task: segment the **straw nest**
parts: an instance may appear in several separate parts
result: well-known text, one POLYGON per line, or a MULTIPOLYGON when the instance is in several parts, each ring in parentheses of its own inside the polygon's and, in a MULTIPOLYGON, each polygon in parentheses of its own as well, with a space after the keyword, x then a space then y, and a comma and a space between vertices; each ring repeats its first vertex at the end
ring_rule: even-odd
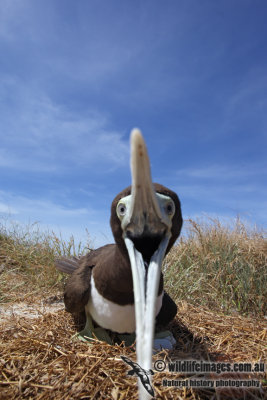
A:
MULTIPOLYGON (((26 316, 14 314, 4 320, 0 329, 1 342, 0 347, 0 399, 109 399, 117 400, 128 399, 137 399, 137 378, 127 376, 128 367, 119 356, 124 355, 135 361, 134 347, 113 346, 97 341, 90 345, 86 343, 71 339, 76 330, 71 316, 62 309, 44 313, 31 319, 26 316)), ((177 340, 177 347, 172 352, 163 351, 154 355, 154 361, 162 359, 168 364, 168 360, 207 360, 221 362, 247 362, 266 361, 267 325, 265 320, 258 320, 235 316, 220 315, 200 307, 194 307, 184 302, 179 304, 178 316, 169 327, 177 340)), ((266 394, 266 375, 260 373, 220 375, 221 379, 253 379, 261 381, 261 389, 233 389, 225 388, 209 389, 205 388, 201 389, 172 387, 163 387, 162 379, 176 380, 189 379, 219 379, 214 375, 183 375, 165 370, 164 372, 155 372, 153 383, 156 399, 264 399, 266 394)))

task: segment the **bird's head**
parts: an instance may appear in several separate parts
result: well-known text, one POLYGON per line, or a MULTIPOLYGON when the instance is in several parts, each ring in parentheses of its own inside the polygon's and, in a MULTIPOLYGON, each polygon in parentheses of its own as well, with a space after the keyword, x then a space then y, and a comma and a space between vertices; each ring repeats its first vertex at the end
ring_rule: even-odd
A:
POLYGON ((121 248, 125 248, 125 238, 129 239, 134 245, 135 249, 141 253, 144 261, 149 264, 152 255, 158 250, 163 239, 169 238, 168 244, 165 250, 164 255, 168 252, 175 242, 180 233, 183 221, 182 218, 180 201, 176 193, 161 184, 156 183, 152 183, 149 159, 145 143, 140 131, 136 129, 132 131, 131 140, 131 159, 132 185, 123 190, 114 198, 111 208, 111 226, 114 238, 116 242, 121 248))

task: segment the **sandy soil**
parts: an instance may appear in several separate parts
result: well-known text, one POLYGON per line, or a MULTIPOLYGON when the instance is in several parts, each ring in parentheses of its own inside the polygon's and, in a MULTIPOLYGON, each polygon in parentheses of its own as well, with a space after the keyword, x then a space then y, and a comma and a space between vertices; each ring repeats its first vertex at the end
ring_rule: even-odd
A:
POLYGON ((35 319, 50 313, 54 314, 55 313, 60 310, 64 310, 65 309, 63 301, 59 296, 53 296, 42 300, 38 299, 34 299, 34 301, 30 302, 26 302, 6 303, 0 305, 0 323, 6 322, 13 317, 23 317, 29 319, 35 319))

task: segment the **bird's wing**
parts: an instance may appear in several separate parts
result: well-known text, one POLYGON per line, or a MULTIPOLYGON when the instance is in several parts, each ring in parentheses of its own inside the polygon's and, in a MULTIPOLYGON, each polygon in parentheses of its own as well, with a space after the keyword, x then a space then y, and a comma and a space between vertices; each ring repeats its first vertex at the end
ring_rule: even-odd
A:
POLYGON ((56 259, 55 262, 55 267, 60 271, 68 274, 72 274, 79 266, 79 259, 76 257, 66 258, 68 257, 61 257, 60 259, 56 259))
POLYGON ((68 280, 65 289, 64 294, 64 298, 65 306, 67 311, 73 313, 78 313, 83 311, 85 307, 89 300, 91 289, 91 282, 90 284, 91 279, 92 269, 94 265, 90 266, 86 265, 82 265, 76 268, 68 280))

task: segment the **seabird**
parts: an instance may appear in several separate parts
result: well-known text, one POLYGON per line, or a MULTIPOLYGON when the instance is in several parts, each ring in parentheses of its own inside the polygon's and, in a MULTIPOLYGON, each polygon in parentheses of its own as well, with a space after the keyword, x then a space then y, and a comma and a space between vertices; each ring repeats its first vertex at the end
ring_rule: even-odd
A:
MULTIPOLYGON (((72 273, 65 287, 64 298, 66 310, 72 313, 76 313, 84 311, 101 327, 119 333, 129 333, 136 332, 136 345, 137 361, 140 366, 146 370, 151 369, 155 320, 158 325, 166 325, 175 317, 177 310, 176 305, 163 289, 163 276, 161 269, 163 259, 179 236, 183 222, 179 198, 173 191, 157 183, 152 183, 149 158, 143 137, 139 129, 134 129, 131 134, 131 163, 132 185, 120 192, 112 202, 110 223, 115 242, 92 251, 78 260, 59 260, 56 264, 57 268, 65 272, 72 273)), ((146 399, 147 393, 139 384, 140 398, 146 399)))

